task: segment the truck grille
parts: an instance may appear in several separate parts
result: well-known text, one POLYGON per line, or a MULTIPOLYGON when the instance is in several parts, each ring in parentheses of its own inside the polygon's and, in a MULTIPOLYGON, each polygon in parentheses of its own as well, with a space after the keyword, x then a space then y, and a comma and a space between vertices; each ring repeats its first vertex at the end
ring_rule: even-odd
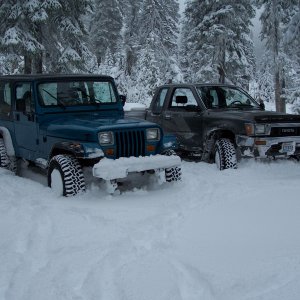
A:
POLYGON ((270 136, 274 137, 289 136, 300 136, 300 127, 274 127, 270 129, 272 130, 271 131, 270 136))
POLYGON ((132 130, 128 131, 125 131, 115 132, 116 150, 116 158, 125 157, 135 156, 136 157, 141 156, 145 156, 145 135, 143 130, 132 130))

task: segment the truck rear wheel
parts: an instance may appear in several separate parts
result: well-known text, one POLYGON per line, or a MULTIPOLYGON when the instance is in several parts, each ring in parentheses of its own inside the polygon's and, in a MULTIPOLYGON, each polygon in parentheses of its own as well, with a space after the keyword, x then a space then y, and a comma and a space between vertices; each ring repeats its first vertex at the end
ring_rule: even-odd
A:
MULTIPOLYGON (((181 168, 179 167, 173 167, 171 168, 166 168, 165 171, 165 177, 167 182, 181 181, 181 168)), ((163 154, 167 156, 176 155, 175 151, 173 150, 168 150, 164 153, 163 154)))
POLYGON ((235 148, 233 144, 230 140, 225 138, 220 138, 222 139, 217 140, 215 144, 215 163, 216 163, 219 170, 230 169, 236 169, 237 167, 237 159, 236 152, 235 148))
POLYGON ((49 165, 48 174, 48 186, 53 189, 55 193, 59 196, 73 196, 85 191, 85 182, 83 173, 80 165, 76 158, 70 155, 55 155, 51 160, 49 165))

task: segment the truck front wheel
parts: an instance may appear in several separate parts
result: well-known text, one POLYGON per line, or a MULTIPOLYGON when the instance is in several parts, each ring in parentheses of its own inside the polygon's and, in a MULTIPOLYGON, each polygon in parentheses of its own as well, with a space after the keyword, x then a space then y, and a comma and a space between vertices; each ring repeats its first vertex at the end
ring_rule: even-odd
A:
POLYGON ((83 173, 80 165, 76 158, 70 155, 55 155, 51 160, 49 164, 48 173, 48 186, 53 189, 57 196, 73 196, 85 191, 85 182, 83 173))
POLYGON ((222 139, 217 140, 215 144, 215 161, 217 166, 219 170, 230 169, 230 168, 235 169, 237 168, 237 161, 236 152, 235 148, 233 144, 230 140, 225 138, 220 138, 222 139))

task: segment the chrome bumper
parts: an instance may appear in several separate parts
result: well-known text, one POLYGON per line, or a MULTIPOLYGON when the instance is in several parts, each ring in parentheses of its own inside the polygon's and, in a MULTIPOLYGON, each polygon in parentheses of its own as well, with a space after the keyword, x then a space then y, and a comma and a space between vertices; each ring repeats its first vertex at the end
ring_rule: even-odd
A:
POLYGON ((300 155, 300 136, 273 137, 257 137, 241 136, 237 136, 236 141, 237 146, 242 150, 242 156, 252 156, 264 158, 268 157, 283 156, 300 155))
POLYGON ((154 155, 156 156, 142 157, 138 157, 120 158, 115 160, 106 158, 101 159, 98 163, 93 166, 92 172, 94 177, 101 178, 105 180, 112 180, 119 179, 127 177, 128 173, 135 172, 140 172, 152 170, 162 170, 168 168, 177 167, 181 165, 181 160, 178 156, 174 155, 170 156, 160 155, 154 155))

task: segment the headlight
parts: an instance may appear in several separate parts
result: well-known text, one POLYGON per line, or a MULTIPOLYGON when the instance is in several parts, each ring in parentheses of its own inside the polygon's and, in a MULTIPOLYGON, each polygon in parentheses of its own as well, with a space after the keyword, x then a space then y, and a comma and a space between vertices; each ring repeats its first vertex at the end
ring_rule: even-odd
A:
POLYGON ((157 128, 151 128, 146 130, 146 137, 148 141, 159 141, 160 139, 160 130, 157 128))
POLYGON ((255 134, 262 135, 266 133, 266 126, 263 124, 256 124, 255 127, 255 134))
POLYGON ((248 123, 244 125, 246 126, 245 127, 246 133, 248 136, 257 135, 266 135, 268 131, 268 125, 264 124, 256 124, 248 123))
POLYGON ((109 146, 114 144, 114 136, 112 131, 107 131, 109 132, 100 132, 98 135, 98 137, 100 145, 105 146, 109 146))
POLYGON ((246 123, 245 126, 245 130, 247 135, 249 136, 254 135, 254 127, 252 123, 246 123))

